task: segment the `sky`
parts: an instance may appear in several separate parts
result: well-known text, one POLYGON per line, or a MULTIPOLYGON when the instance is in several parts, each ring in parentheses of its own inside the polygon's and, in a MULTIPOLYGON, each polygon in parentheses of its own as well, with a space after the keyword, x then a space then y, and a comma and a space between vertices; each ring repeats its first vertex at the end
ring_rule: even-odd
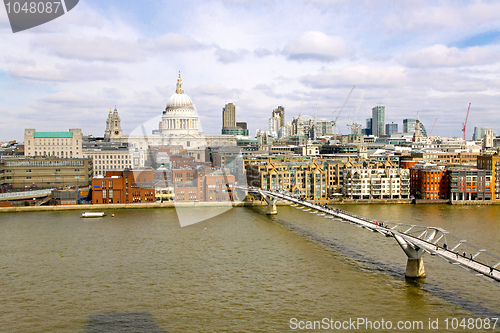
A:
POLYGON ((474 126, 490 127, 500 134, 500 1, 440 1, 408 0, 390 1, 352 0, 141 0, 81 0, 73 10, 46 24, 13 34, 4 7, 0 7, 0 141, 15 140, 22 142, 25 128, 34 128, 38 131, 67 131, 71 128, 82 128, 84 135, 103 136, 108 112, 117 105, 124 135, 161 114, 170 95, 174 94, 178 72, 181 72, 185 92, 194 101, 205 135, 220 135, 223 108, 226 103, 235 103, 237 121, 247 121, 252 136, 258 129, 265 130, 273 109, 284 105, 287 122, 299 114, 331 119, 338 114, 338 132, 349 134, 348 123, 359 122, 364 126, 373 106, 386 105, 386 123, 398 123, 401 132, 403 119, 419 117, 431 135, 461 137, 469 103, 471 108, 467 126, 467 138, 471 139, 474 126), (354 85, 353 93, 340 110, 354 85))

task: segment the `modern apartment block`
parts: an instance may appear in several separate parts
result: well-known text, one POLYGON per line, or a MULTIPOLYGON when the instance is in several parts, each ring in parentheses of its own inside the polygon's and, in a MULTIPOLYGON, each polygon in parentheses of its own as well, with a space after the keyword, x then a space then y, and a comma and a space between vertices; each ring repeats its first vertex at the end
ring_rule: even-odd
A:
POLYGON ((498 152, 494 154, 484 154, 477 157, 477 168, 483 170, 490 170, 492 179, 491 180, 493 187, 492 199, 495 201, 500 201, 500 156, 498 152))
POLYGON ((409 170, 396 168, 392 169, 366 168, 344 169, 343 193, 344 197, 352 199, 408 199, 410 196, 410 179, 409 170))
POLYGON ((451 201, 467 201, 482 200, 480 201, 492 200, 493 196, 494 183, 491 170, 468 169, 457 167, 453 167, 448 170, 450 182, 450 197, 451 201))
POLYGON ((322 200, 328 197, 327 171, 323 162, 306 159, 302 159, 281 164, 272 160, 259 162, 247 163, 246 168, 248 185, 253 186, 272 191, 279 190, 283 190, 291 192, 294 194, 316 200, 322 200))

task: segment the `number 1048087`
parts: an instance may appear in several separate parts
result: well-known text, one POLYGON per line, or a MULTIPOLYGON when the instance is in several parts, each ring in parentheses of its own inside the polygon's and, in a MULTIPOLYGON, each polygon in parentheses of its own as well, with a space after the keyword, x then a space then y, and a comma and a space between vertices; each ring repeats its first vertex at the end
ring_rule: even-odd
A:
POLYGON ((57 14, 60 10, 63 11, 60 1, 51 1, 47 2, 43 1, 21 2, 9 2, 11 1, 5 3, 6 8, 8 14, 14 13, 16 14, 23 13, 38 14, 45 13, 50 14, 54 13, 57 14))

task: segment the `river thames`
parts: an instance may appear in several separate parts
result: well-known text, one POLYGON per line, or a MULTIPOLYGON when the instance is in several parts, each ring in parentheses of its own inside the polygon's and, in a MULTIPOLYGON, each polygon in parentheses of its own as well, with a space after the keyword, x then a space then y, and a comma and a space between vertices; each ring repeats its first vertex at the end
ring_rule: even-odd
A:
MULTIPOLYGON (((175 209, 144 209, 108 210, 105 218, 81 219, 77 211, 0 214, 0 332, 108 332, 129 325, 137 328, 129 332, 290 332, 327 319, 332 326, 306 330, 310 332, 330 331, 334 322, 345 323, 360 320, 377 325, 390 322, 393 328, 345 327, 340 331, 461 332, 491 332, 474 325, 486 323, 483 318, 500 318, 500 286, 434 256, 424 255, 427 277, 417 282, 404 279, 406 256, 394 239, 353 226, 306 213, 287 206, 279 206, 277 216, 265 216, 265 207, 235 208, 208 220, 180 228, 175 209), (476 320, 472 328, 459 325, 464 320, 476 320)), ((340 208, 374 219, 440 227, 496 254, 500 254, 500 206, 400 205, 346 205, 340 208)), ((211 208, 199 208, 209 214, 211 208)))

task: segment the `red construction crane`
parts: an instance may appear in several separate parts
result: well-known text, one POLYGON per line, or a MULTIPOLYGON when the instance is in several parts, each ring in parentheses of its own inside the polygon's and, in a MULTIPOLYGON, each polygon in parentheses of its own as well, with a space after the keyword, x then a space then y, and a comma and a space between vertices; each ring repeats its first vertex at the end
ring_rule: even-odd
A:
POLYGON ((430 136, 432 136, 432 133, 436 123, 438 119, 437 117, 434 122, 430 132, 429 135, 430 136))
POLYGON ((471 103, 469 103, 468 109, 465 121, 466 122, 462 123, 463 139, 465 142, 466 138, 466 127, 468 119, 471 103))

